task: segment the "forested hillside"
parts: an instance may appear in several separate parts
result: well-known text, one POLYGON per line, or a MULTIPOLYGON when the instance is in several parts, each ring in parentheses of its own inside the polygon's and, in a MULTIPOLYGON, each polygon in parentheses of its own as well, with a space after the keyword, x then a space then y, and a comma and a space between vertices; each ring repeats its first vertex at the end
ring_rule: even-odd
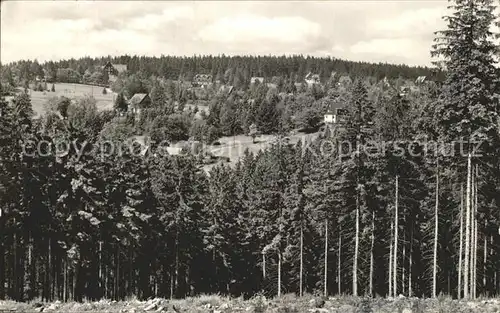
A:
POLYGON ((37 76, 43 77, 49 82, 81 82, 87 80, 98 80, 98 71, 106 62, 110 61, 114 64, 126 64, 128 74, 138 74, 142 77, 148 78, 153 75, 165 79, 191 81, 196 74, 211 74, 215 80, 232 85, 248 84, 252 76, 263 77, 268 81, 283 79, 286 82, 291 81, 301 83, 308 72, 318 73, 323 81, 327 81, 333 71, 340 75, 349 75, 353 77, 371 77, 376 80, 380 80, 386 77, 390 79, 403 78, 414 79, 419 76, 428 76, 434 80, 441 77, 439 72, 423 67, 412 67, 404 65, 381 64, 375 64, 364 62, 355 62, 337 59, 296 56, 261 56, 257 57, 247 56, 205 56, 183 57, 166 56, 156 57, 126 56, 63 60, 55 62, 51 61, 41 64, 37 61, 21 61, 2 65, 2 81, 24 86, 25 82, 33 81, 37 76))
MULTIPOLYGON (((429 75, 429 70, 311 58, 246 57, 155 58, 123 57, 111 61, 129 64, 112 111, 98 111, 91 97, 73 103, 64 98, 53 101, 50 113, 34 120, 30 96, 22 91, 9 102, 2 98, 0 108, 0 299, 28 300, 40 297, 45 300, 119 299, 160 297, 175 298, 211 293, 252 296, 261 292, 273 296, 291 293, 302 294, 437 297, 440 293, 460 298, 499 296, 500 286, 500 70, 494 58, 499 55, 490 28, 497 21, 492 0, 456 1, 446 31, 438 33, 433 53, 442 60, 441 67, 446 70, 441 84, 423 84, 414 92, 405 94, 380 79, 429 75), (196 97, 162 86, 156 76, 172 80, 206 71, 229 81, 259 75, 287 81, 312 70, 330 79, 332 71, 349 73, 350 80, 334 80, 318 89, 290 90, 284 97, 264 84, 240 89, 241 94, 208 93, 209 113, 197 118, 194 109, 186 113, 183 106, 196 97), (235 166, 218 165, 207 174, 201 168, 198 154, 166 155, 162 146, 153 144, 147 149, 123 140, 146 132, 156 142, 166 139, 170 143, 190 138, 211 143, 220 136, 251 132, 257 126, 260 132, 277 136, 273 146, 257 153, 247 152, 235 166), (317 127, 325 110, 340 103, 347 110, 342 126, 330 125, 315 140, 289 144, 285 138, 294 127, 317 127), (145 91, 151 95, 151 106, 145 109, 141 120, 126 114, 124 95, 145 91)), ((36 63, 20 62, 3 67, 1 76, 13 86, 22 86, 44 69, 31 70, 36 63)), ((79 73, 108 59, 49 62, 44 67, 71 68, 79 73)))

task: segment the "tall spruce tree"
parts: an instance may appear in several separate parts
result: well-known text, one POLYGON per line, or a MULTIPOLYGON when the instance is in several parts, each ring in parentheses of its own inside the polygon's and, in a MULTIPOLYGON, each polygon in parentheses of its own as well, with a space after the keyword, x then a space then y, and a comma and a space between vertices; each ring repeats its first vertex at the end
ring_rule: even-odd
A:
MULTIPOLYGON (((476 285, 469 275, 469 267, 474 265, 469 262, 475 252, 473 233, 470 228, 474 226, 475 215, 469 215, 473 201, 471 191, 473 189, 471 176, 472 170, 478 163, 481 168, 482 179, 490 180, 492 169, 497 168, 497 155, 496 148, 499 143, 499 118, 500 102, 498 74, 498 70, 495 66, 495 55, 498 55, 498 46, 495 42, 492 27, 495 22, 495 17, 493 0, 466 0, 460 1, 456 0, 449 8, 454 12, 445 18, 448 24, 446 30, 437 32, 436 44, 434 46, 433 55, 441 58, 440 63, 446 71, 446 77, 442 89, 437 112, 440 116, 439 123, 441 139, 449 143, 456 141, 462 141, 466 143, 465 151, 469 157, 460 153, 457 157, 449 159, 445 165, 454 169, 450 178, 467 176, 466 196, 465 239, 465 262, 463 286, 464 290, 464 297, 476 294, 469 288, 476 285), (478 152, 474 143, 481 143, 478 152), (481 153, 480 160, 477 156, 481 153)), ((487 203, 493 200, 498 201, 493 194, 486 194, 484 201, 487 203)), ((456 144, 452 144, 452 148, 456 148, 456 144)), ((477 269, 473 268, 471 273, 477 269)))

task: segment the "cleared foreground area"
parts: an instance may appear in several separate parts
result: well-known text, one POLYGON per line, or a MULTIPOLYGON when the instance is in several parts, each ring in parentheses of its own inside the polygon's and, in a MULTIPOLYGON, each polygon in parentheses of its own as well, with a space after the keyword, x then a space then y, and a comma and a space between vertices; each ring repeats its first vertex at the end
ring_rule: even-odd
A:
POLYGON ((43 303, 39 302, 23 303, 18 303, 10 301, 0 301, 0 312, 89 312, 130 313, 153 312, 178 313, 229 313, 233 312, 250 313, 365 313, 371 312, 376 313, 474 313, 500 312, 500 299, 488 299, 472 301, 460 300, 454 300, 450 298, 442 297, 435 299, 422 299, 401 297, 394 299, 376 299, 345 297, 324 299, 310 296, 298 298, 293 295, 286 295, 278 299, 267 299, 263 296, 258 296, 249 300, 224 298, 217 296, 202 296, 178 300, 152 299, 145 301, 132 300, 119 302, 107 300, 103 300, 96 302, 72 303, 43 303))

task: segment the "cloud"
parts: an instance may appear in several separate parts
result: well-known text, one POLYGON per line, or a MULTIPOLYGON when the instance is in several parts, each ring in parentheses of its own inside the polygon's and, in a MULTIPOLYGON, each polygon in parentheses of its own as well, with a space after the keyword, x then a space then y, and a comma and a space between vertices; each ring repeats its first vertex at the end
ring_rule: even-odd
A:
POLYGON ((201 29, 198 34, 201 40, 228 43, 243 42, 247 42, 251 41, 255 43, 261 40, 274 40, 286 43, 299 43, 310 39, 321 37, 321 27, 318 23, 312 22, 301 17, 290 17, 268 18, 262 16, 252 15, 241 15, 239 16, 225 17, 201 29))
POLYGON ((193 8, 183 6, 185 7, 176 7, 165 9, 159 14, 152 14, 152 13, 137 17, 133 17, 128 24, 128 27, 138 30, 148 31, 157 29, 170 23, 175 21, 182 20, 189 20, 194 18, 195 16, 193 8))
POLYGON ((427 38, 433 36, 433 32, 442 29, 444 26, 444 21, 440 18, 447 13, 446 7, 436 7, 434 8, 422 8, 414 10, 409 10, 401 12, 400 13, 389 18, 376 19, 370 20, 367 24, 367 30, 371 36, 382 36, 388 38, 427 38))
POLYGON ((356 43, 349 48, 350 52, 356 55, 372 55, 372 57, 375 61, 397 63, 410 63, 414 64, 425 63, 425 60, 429 59, 429 55, 430 47, 426 47, 423 43, 413 39, 407 38, 376 38, 378 39, 373 39, 356 43))
POLYGON ((430 64, 429 52, 433 37, 433 32, 445 28, 441 16, 447 5, 447 0, 430 1, 365 1, 362 5, 358 2, 338 1, 287 2, 283 1, 236 1, 232 2, 194 1, 122 1, 2 1, 1 20, 1 62, 8 62, 26 58, 43 60, 75 57, 132 54, 150 55, 173 54, 177 55, 216 54, 234 55, 239 54, 301 54, 338 57, 354 60, 400 62, 415 64, 430 64))
POLYGON ((298 16, 268 17, 251 14, 240 14, 219 19, 199 30, 195 39, 203 45, 211 45, 216 44, 223 45, 228 50, 235 52, 246 54, 267 54, 271 53, 280 54, 290 54, 309 53, 329 47, 328 38, 324 36, 323 30, 320 24, 298 16))

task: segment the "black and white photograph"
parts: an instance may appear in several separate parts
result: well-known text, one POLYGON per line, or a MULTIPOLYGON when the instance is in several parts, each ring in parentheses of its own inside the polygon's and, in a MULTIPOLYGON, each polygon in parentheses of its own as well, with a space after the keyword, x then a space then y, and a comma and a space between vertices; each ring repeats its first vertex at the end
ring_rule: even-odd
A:
POLYGON ((0 313, 412 313, 500 313, 500 0, 223 0, 167 1, 105 0, 1 0, 0 16, 0 313))

